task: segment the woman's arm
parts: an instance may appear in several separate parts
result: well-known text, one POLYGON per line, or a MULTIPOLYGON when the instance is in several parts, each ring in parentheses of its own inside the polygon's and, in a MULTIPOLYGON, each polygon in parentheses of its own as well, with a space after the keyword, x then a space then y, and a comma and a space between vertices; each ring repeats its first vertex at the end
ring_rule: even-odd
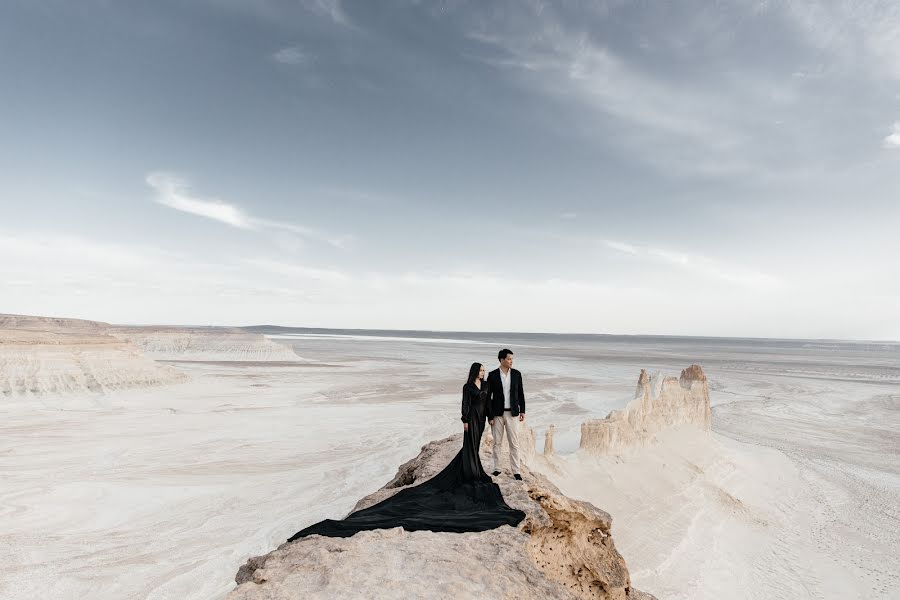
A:
POLYGON ((470 411, 471 405, 471 397, 467 389, 468 388, 464 384, 462 392, 462 405, 461 410, 462 414, 461 419, 463 423, 468 423, 468 416, 470 411))

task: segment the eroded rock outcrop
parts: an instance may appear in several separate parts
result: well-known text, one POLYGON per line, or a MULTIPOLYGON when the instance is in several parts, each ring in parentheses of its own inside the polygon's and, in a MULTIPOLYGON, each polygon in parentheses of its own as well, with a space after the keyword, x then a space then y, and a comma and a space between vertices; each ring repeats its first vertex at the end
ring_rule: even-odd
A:
MULTIPOLYGON (((105 393, 113 390, 173 383, 185 380, 187 376, 174 368, 160 364, 144 356, 138 348, 125 341, 106 334, 91 325, 80 325, 68 331, 64 325, 51 324, 48 331, 29 329, 0 329, 0 397, 22 397, 66 393, 105 393)), ((32 322, 31 327, 38 327, 38 323, 32 322)))
POLYGON ((111 326, 107 323, 80 319, 24 315, 0 314, 0 329, 7 330, 20 330, 65 333, 103 333, 111 326))
MULTIPOLYGON (((567 498, 541 474, 525 469, 522 482, 505 476, 496 479, 509 506, 525 511, 526 519, 516 528, 505 526, 490 531, 466 533, 406 532, 400 528, 361 532, 349 538, 307 537, 281 546, 267 555, 251 558, 236 575, 237 588, 228 596, 228 600, 275 600, 327 598, 460 598, 581 599, 592 598, 621 600, 652 597, 631 588, 627 566, 612 541, 610 515, 592 505, 567 498)), ((426 444, 418 456, 400 467, 396 476, 383 488, 358 502, 354 511, 376 503, 410 485, 418 484, 440 471, 461 447, 461 434, 426 444)), ((489 445, 482 444, 482 461, 490 465, 489 445)))
POLYGON ((148 357, 158 360, 215 362, 219 361, 276 362, 295 362, 301 360, 288 346, 277 343, 262 335, 234 328, 141 327, 114 327, 109 330, 110 334, 129 341, 141 349, 148 357))
POLYGON ((551 424, 548 429, 545 435, 545 440, 543 454, 549 457, 555 454, 554 442, 555 426, 551 424))
POLYGON ((230 328, 130 327, 86 320, 20 315, 0 315, 0 396, 16 397, 79 392, 104 393, 121 389, 169 384, 188 380, 188 375, 176 368, 156 361, 214 361, 295 362, 301 360, 289 347, 272 341, 261 334, 230 328))
POLYGON ((623 409, 610 412, 606 418, 587 421, 582 424, 580 450, 593 453, 603 454, 645 444, 653 439, 654 434, 668 428, 683 425, 692 425, 708 431, 711 426, 711 411, 707 378, 699 365, 693 365, 682 371, 680 377, 670 377, 650 376, 646 370, 641 370, 634 399, 623 409))

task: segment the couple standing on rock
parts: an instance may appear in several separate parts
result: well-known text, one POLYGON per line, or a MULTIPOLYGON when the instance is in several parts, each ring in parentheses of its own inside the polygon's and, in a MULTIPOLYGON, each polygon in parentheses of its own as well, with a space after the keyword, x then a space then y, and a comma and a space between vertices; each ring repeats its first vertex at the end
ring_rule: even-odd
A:
POLYGON ((441 472, 424 482, 406 487, 378 503, 352 513, 342 520, 326 519, 301 530, 289 538, 289 542, 312 535, 336 537, 349 537, 361 531, 402 527, 405 531, 468 532, 489 530, 505 525, 516 526, 525 518, 525 513, 506 504, 500 488, 484 470, 479 455, 479 448, 486 420, 491 423, 493 439, 493 472, 495 476, 501 473, 499 460, 504 432, 509 442, 511 468, 516 480, 521 480, 517 428, 519 423, 525 419, 525 404, 521 373, 512 368, 513 352, 504 348, 497 354, 501 365, 484 379, 484 366, 477 362, 471 366, 467 383, 463 386, 462 417, 464 425, 463 447, 441 472))
POLYGON ((521 372, 512 368, 514 353, 507 348, 498 352, 499 367, 489 373, 485 381, 485 367, 479 363, 472 363, 467 382, 463 387, 462 398, 462 420, 464 424, 465 439, 462 452, 465 456, 464 470, 472 479, 484 474, 478 453, 486 419, 490 423, 493 440, 493 476, 501 475, 500 458, 504 432, 508 440, 511 467, 515 480, 521 480, 519 461, 518 422, 525 421, 525 402, 521 372))

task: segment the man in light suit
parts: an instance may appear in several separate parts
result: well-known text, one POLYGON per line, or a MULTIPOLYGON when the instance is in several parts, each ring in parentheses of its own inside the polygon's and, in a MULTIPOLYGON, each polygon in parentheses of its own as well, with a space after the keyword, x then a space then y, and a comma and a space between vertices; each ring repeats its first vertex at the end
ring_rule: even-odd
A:
POLYGON ((519 458, 518 423, 525 420, 525 402, 521 372, 512 368, 513 360, 513 352, 507 348, 498 352, 499 368, 490 372, 487 379, 488 394, 487 413, 493 437, 493 476, 501 474, 499 459, 503 437, 507 436, 510 454, 510 463, 515 479, 521 480, 519 458))

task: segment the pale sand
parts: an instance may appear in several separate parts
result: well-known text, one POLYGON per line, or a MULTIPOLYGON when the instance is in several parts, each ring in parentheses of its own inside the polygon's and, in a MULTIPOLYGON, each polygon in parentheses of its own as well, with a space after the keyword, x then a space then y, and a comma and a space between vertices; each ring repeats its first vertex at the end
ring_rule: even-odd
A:
MULTIPOLYGON (((177 363, 193 379, 178 385, 105 394, 39 395, 3 400, 0 441, 0 598, 216 599, 232 589, 235 570, 250 556, 266 553, 300 528, 322 518, 345 515, 357 500, 384 484, 426 442, 458 431, 459 386, 471 359, 494 365, 493 346, 321 340, 304 341, 297 354, 311 362, 291 365, 177 363)), ((630 400, 639 367, 660 367, 669 375, 695 361, 705 366, 715 402, 740 401, 713 409, 714 437, 707 448, 687 444, 677 469, 655 463, 677 454, 670 449, 602 468, 567 456, 568 467, 550 478, 593 479, 583 496, 613 514, 613 532, 637 586, 665 598, 885 598, 898 588, 897 438, 879 432, 897 432, 897 372, 888 366, 783 365, 780 354, 747 360, 739 351, 709 357, 699 351, 629 349, 631 341, 607 350, 568 348, 514 347, 528 384, 528 422, 541 433, 551 422, 558 426, 556 449, 563 454, 577 447, 578 426, 585 418, 598 417, 630 400), (698 476, 687 461, 704 470, 698 476), (792 378, 778 374, 797 369, 792 378)))
POLYGON ((416 367, 355 360, 319 365, 232 366, 227 364, 179 363, 178 367, 193 377, 188 383, 100 395, 37 396, 4 400, 0 436, 0 598, 7 600, 39 598, 146 599, 219 599, 233 589, 236 570, 249 556, 265 553, 314 520, 345 514, 356 500, 380 486, 427 441, 455 432, 456 392, 447 396, 429 385, 388 384, 394 374, 412 375, 416 367))

